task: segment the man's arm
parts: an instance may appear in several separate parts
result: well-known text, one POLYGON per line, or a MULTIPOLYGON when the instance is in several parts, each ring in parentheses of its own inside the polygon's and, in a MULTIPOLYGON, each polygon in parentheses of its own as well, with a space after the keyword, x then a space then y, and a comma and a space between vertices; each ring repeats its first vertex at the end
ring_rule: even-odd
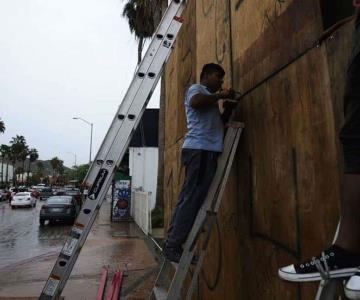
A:
POLYGON ((207 107, 212 105, 218 102, 218 100, 222 99, 231 98, 234 94, 233 90, 229 89, 224 89, 217 93, 209 95, 201 94, 200 93, 193 96, 190 100, 190 106, 195 109, 199 109, 207 107))

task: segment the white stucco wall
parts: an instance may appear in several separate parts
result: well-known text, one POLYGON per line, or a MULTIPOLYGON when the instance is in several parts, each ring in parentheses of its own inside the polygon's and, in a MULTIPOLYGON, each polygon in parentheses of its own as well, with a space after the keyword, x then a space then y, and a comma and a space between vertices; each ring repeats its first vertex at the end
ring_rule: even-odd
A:
POLYGON ((158 163, 158 148, 152 147, 141 148, 129 147, 129 162, 130 174, 132 177, 132 191, 140 191, 150 193, 150 208, 151 210, 155 208, 156 196, 157 179, 158 163))
MULTIPOLYGON (((4 161, 3 166, 2 168, 1 163, 0 164, 0 182, 5 182, 6 178, 6 164, 4 161), (2 171, 3 169, 3 173, 2 171)), ((13 173, 13 166, 9 164, 8 167, 8 182, 10 182, 12 181, 13 173)))

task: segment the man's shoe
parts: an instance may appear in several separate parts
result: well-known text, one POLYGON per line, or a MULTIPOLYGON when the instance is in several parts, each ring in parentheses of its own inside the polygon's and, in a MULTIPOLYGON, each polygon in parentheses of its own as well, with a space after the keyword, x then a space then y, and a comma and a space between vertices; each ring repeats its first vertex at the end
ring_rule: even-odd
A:
POLYGON ((356 273, 352 276, 350 278, 346 284, 344 289, 346 297, 350 299, 360 299, 360 269, 358 269, 356 273))
MULTIPOLYGON (((179 263, 183 252, 183 249, 180 247, 172 247, 165 245, 163 252, 164 257, 168 260, 175 263, 179 263)), ((198 257, 194 255, 192 259, 191 264, 195 265, 198 261, 198 257)))
POLYGON ((349 277, 354 275, 360 265, 360 256, 347 251, 336 245, 333 245, 317 256, 308 261, 293 265, 290 265, 279 269, 278 274, 284 280, 296 282, 317 281, 323 279, 349 277))

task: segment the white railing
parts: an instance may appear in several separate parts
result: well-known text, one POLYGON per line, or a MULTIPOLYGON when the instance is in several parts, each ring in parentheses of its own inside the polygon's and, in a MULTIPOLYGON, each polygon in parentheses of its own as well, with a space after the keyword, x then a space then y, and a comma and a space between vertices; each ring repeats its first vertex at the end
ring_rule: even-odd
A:
POLYGON ((135 221, 145 234, 147 235, 152 232, 151 231, 151 218, 150 197, 150 193, 139 191, 132 191, 132 215, 135 221))

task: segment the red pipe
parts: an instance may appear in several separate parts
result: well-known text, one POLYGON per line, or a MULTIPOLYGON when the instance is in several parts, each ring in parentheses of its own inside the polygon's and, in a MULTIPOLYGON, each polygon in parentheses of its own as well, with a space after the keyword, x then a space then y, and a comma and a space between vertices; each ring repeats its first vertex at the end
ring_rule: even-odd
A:
POLYGON ((104 266, 102 269, 102 275, 100 280, 100 284, 99 286, 96 300, 101 300, 103 299, 103 295, 104 293, 107 280, 108 272, 108 268, 104 266))
POLYGON ((112 300, 118 300, 121 292, 121 290, 123 279, 123 271, 118 270, 116 273, 116 277, 115 288, 113 295, 112 300))

